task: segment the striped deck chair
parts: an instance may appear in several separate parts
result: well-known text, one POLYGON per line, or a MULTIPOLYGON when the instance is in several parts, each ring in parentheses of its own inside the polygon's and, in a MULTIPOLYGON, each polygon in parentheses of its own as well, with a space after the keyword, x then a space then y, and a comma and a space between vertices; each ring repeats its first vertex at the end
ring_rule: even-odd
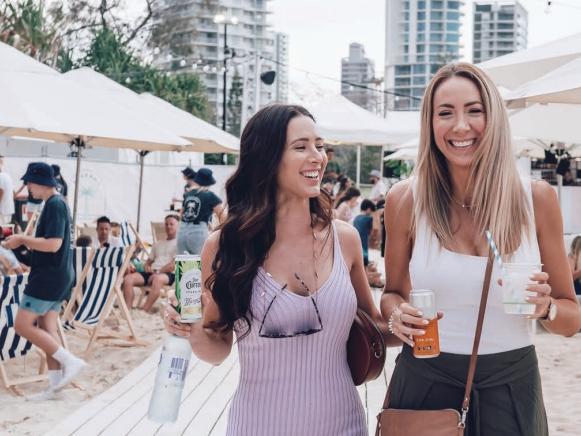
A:
POLYGON ((38 373, 32 376, 21 377, 16 379, 10 379, 3 363, 9 360, 27 355, 33 347, 32 343, 26 339, 16 334, 13 327, 21 297, 28 280, 28 274, 15 276, 17 275, 4 277, 1 288, 0 303, 0 380, 4 386, 6 388, 17 394, 16 386, 21 384, 45 380, 47 378, 46 373, 46 360, 42 354, 41 363, 38 373))
POLYGON ((85 248, 74 248, 73 260, 76 273, 76 285, 62 317, 65 329, 73 331, 86 330, 90 332, 89 341, 84 355, 89 354, 94 343, 99 339, 113 339, 117 345, 146 345, 143 341, 138 340, 129 311, 126 306, 121 288, 122 279, 135 247, 131 245, 127 247, 110 247, 101 249, 85 248), (104 322, 113 311, 115 302, 120 312, 118 319, 127 324, 129 334, 124 334, 119 332, 108 330, 103 326, 104 322))

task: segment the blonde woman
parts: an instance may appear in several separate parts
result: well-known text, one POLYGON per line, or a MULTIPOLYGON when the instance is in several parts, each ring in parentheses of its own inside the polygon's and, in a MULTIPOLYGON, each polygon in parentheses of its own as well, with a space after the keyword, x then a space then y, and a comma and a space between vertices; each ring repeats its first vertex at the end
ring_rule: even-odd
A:
POLYGON ((571 246, 570 252, 568 258, 572 273, 572 276, 576 295, 581 296, 581 236, 578 236, 573 239, 571 246))
MULTIPOLYGON (((581 328, 581 318, 564 252, 560 211, 554 190, 546 183, 520 179, 513 158, 508 117, 498 90, 484 73, 471 64, 459 63, 440 68, 427 87, 422 107, 420 145, 415 177, 394 186, 387 196, 385 223, 387 232, 386 271, 387 282, 381 304, 382 314, 390 320, 393 332, 404 344, 391 381, 391 407, 401 409, 459 409, 462 403, 469 359, 471 354, 488 250, 484 230, 491 229, 505 261, 543 263, 543 271, 532 276, 534 283, 527 288, 537 295, 528 300, 536 305, 535 318, 540 319, 544 327, 553 333, 570 337, 581 328), (435 290, 438 308, 441 355, 431 359, 415 359, 411 353, 412 335, 422 335, 426 321, 419 310, 408 303, 409 293, 414 287, 435 290)), ((500 270, 495 264, 480 345, 472 401, 465 435, 514 435, 539 436, 548 434, 537 360, 526 316, 509 315, 502 312, 500 270)))

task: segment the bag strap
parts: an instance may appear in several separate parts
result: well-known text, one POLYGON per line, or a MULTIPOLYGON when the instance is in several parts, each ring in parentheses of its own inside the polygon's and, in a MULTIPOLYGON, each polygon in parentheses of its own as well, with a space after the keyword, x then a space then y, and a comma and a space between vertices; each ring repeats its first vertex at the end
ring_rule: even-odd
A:
MULTIPOLYGON (((464 427, 469 407, 471 390, 475 373, 478 351, 482 330, 483 323, 487 302, 489 292, 493 266, 494 254, 490 249, 486 268, 480 304, 478 318, 472 352, 469 365, 465 391, 462 407, 461 425, 464 427)), ((389 404, 391 388, 391 381, 390 381, 383 405, 383 410, 389 409, 389 404)))
POLYGON ((469 407, 471 390, 475 373, 479 346, 487 303, 494 260, 494 253, 490 249, 485 273, 480 305, 479 309, 478 318, 472 352, 470 360, 462 408, 461 425, 465 425, 467 415, 469 407))

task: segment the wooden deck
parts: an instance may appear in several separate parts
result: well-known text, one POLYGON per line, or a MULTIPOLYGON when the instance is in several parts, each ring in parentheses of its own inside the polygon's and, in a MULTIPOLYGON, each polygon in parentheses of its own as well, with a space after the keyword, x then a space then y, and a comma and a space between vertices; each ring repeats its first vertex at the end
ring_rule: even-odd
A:
MULTIPOLYGON (((216 367, 195 359, 191 362, 183 394, 178 421, 172 425, 160 425, 147 420, 147 410, 152 390, 159 357, 159 349, 138 367, 104 393, 86 403, 54 428, 47 436, 80 435, 78 436, 103 435, 111 436, 124 435, 144 436, 149 435, 172 435, 221 436, 225 434, 229 404, 237 385, 239 370, 237 352, 235 348, 230 357, 221 365, 216 367)), ((398 349, 388 349, 387 364, 383 373, 377 380, 358 388, 361 399, 366 411, 370 435, 374 434, 376 417, 385 395, 387 383, 393 369, 393 363, 398 349)))

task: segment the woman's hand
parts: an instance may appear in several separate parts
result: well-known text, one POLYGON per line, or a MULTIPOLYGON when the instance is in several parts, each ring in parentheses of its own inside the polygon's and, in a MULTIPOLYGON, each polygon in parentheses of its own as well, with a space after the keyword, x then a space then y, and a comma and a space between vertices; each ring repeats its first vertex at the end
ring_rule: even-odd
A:
POLYGON ((164 324, 167 331, 171 334, 182 337, 189 337, 192 329, 192 324, 188 323, 182 323, 180 319, 180 315, 174 308, 178 303, 173 290, 169 290, 168 300, 162 313, 163 313, 164 324))
MULTIPOLYGON (((414 344, 412 336, 420 336, 426 334, 424 329, 429 322, 427 319, 422 318, 423 313, 418 309, 412 306, 408 303, 403 303, 392 312, 389 321, 389 328, 391 333, 413 348, 414 344)), ((437 315, 439 320, 443 317, 443 313, 438 311, 437 315)))
POLYGON ((534 314, 529 316, 530 319, 536 319, 544 317, 547 315, 549 307, 551 303, 551 299, 550 295, 552 290, 550 285, 547 282, 549 278, 549 274, 545 272, 536 272, 531 276, 530 280, 538 283, 528 285, 526 289, 528 291, 536 293, 537 295, 532 297, 528 297, 527 301, 536 305, 536 309, 534 314))

